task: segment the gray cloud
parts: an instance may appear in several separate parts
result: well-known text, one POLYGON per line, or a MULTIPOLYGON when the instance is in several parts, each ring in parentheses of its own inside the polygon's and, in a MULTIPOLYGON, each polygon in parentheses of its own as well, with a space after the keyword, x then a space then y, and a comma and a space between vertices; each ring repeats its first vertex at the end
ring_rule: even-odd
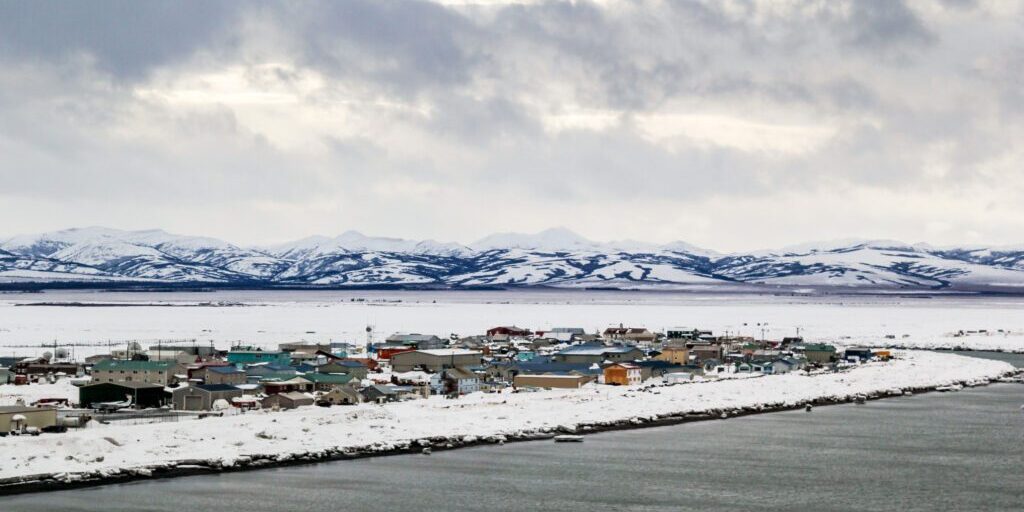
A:
MULTIPOLYGON (((689 238, 687 233, 669 234, 650 217, 697 219, 702 226, 740 226, 751 205, 777 204, 799 230, 785 240, 749 240, 749 235, 708 228, 696 242, 718 248, 745 242, 761 247, 833 235, 801 222, 816 198, 842 191, 844 212, 878 208, 871 195, 899 193, 915 199, 886 207, 900 222, 872 224, 849 236, 916 236, 928 220, 1000 238, 1024 223, 1024 211, 1001 209, 1004 225, 957 218, 947 209, 921 210, 929 197, 937 204, 960 190, 991 197, 987 205, 1006 205, 997 197, 1024 189, 1024 176, 1006 173, 1021 164, 1014 142, 1021 136, 1020 39, 1011 20, 968 6, 952 7, 971 19, 933 16, 942 5, 888 1, 807 2, 793 5, 770 2, 542 2, 538 4, 451 8, 429 2, 356 2, 138 4, 118 2, 4 4, 0 11, 0 144, 5 163, 0 164, 0 204, 50 204, 51 212, 5 228, 5 232, 55 228, 81 223, 68 205, 91 211, 88 223, 132 227, 131 222, 204 233, 212 215, 230 239, 280 238, 355 228, 372 233, 468 240, 490 232, 566 224, 597 238, 689 238), (633 215, 638 233, 619 232, 633 215), (568 221, 550 217, 556 211, 573 215, 568 221), (804 205, 785 209, 796 195, 804 205)), ((747 217, 752 232, 778 237, 766 216, 747 217)), ((817 207, 836 207, 832 196, 817 207)))
POLYGON ((231 41, 223 31, 238 18, 232 2, 190 0, 172 3, 103 0, 87 2, 65 2, 50 0, 27 2, 6 2, 0 5, 0 40, 8 55, 58 62, 72 58, 84 53, 94 58, 100 68, 124 79, 138 79, 151 69, 190 56, 193 52, 214 42, 230 45, 231 41))

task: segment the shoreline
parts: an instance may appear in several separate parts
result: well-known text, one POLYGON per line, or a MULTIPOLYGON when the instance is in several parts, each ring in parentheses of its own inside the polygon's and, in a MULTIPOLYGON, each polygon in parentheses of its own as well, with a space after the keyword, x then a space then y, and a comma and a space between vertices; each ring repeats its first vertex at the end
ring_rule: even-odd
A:
POLYGON ((891 350, 901 350, 905 351, 914 350, 930 351, 944 353, 971 352, 984 352, 1004 354, 1024 354, 1024 348, 1017 350, 1009 350, 1001 348, 982 348, 960 347, 939 347, 931 348, 914 346, 892 345, 882 347, 891 350))
MULTIPOLYGON (((734 408, 709 409, 702 412, 669 413, 600 422, 581 423, 573 427, 545 427, 489 436, 433 436, 402 441, 395 443, 380 442, 356 447, 338 447, 312 451, 277 455, 255 455, 243 456, 228 464, 216 459, 188 459, 123 468, 67 473, 50 473, 0 478, 0 496, 69 490, 148 480, 248 471, 377 457, 421 454, 426 447, 435 452, 489 445, 545 440, 560 434, 588 434, 659 427, 803 409, 809 405, 813 407, 845 404, 942 391, 950 383, 939 385, 899 387, 872 393, 857 393, 836 397, 821 397, 789 403, 772 403, 734 408)), ((1003 383, 1000 379, 1024 376, 1024 369, 1014 369, 980 382, 974 379, 954 381, 954 385, 977 387, 1003 383)))

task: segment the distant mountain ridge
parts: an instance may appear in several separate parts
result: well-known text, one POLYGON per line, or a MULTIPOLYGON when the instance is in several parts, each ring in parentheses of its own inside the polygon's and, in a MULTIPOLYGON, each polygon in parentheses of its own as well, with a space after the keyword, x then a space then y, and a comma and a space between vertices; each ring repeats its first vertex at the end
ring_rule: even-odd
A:
POLYGON ((881 240, 853 240, 802 245, 776 250, 721 254, 680 242, 658 245, 633 241, 593 242, 561 227, 534 234, 496 234, 469 245, 366 236, 352 230, 334 238, 318 236, 266 247, 243 247, 213 238, 175 235, 161 230, 129 231, 92 227, 0 239, 0 283, 82 283, 215 284, 247 286, 296 286, 357 287, 376 286, 453 288, 539 286, 570 288, 676 289, 727 287, 791 287, 1024 292, 1024 248, 941 247, 881 240))

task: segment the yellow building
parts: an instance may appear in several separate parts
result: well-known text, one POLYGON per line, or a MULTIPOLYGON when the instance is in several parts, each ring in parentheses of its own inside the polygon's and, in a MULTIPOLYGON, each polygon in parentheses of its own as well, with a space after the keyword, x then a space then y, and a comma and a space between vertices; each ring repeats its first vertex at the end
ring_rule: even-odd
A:
POLYGON ((684 347, 664 347, 661 351, 654 359, 657 360, 670 362, 674 364, 678 364, 683 365, 688 363, 689 350, 684 347))

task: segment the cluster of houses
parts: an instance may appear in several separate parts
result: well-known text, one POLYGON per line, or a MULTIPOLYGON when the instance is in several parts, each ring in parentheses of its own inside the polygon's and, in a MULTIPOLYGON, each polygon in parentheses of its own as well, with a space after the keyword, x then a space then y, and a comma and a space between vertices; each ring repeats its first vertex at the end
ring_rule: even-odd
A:
POLYGON ((888 352, 859 348, 840 350, 829 344, 805 343, 800 337, 769 341, 737 336, 716 336, 707 330, 679 328, 656 333, 641 327, 619 326, 588 334, 583 328, 564 327, 538 331, 514 326, 496 326, 477 336, 444 338, 430 334, 396 333, 383 341, 365 346, 338 344, 283 343, 273 350, 239 346, 226 350, 192 344, 160 344, 144 350, 137 345, 88 358, 84 363, 52 362, 40 357, 6 362, 0 382, 26 383, 59 375, 80 378, 79 408, 107 410, 159 408, 187 411, 211 411, 221 409, 286 409, 315 405, 325 406, 391 402, 440 395, 455 398, 466 394, 512 388, 517 391, 535 388, 578 388, 588 385, 636 385, 655 378, 668 383, 731 377, 746 374, 780 374, 810 368, 833 368, 844 363, 889 357, 888 352))

